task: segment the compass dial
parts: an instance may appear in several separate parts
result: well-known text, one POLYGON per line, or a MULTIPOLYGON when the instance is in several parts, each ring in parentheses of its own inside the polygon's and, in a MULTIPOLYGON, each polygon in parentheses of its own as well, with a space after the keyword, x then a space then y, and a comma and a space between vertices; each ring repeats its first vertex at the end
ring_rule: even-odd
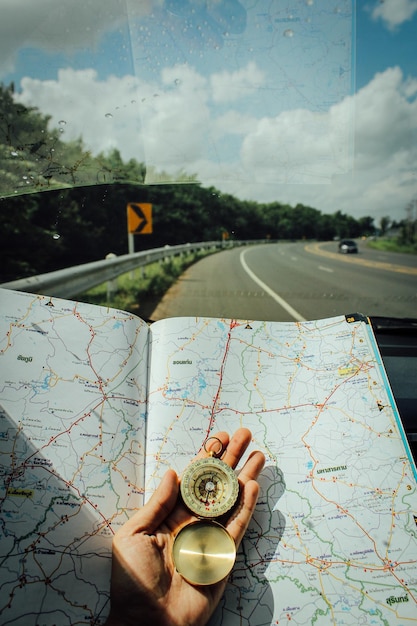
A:
POLYGON ((221 460, 215 457, 209 457, 192 462, 185 471, 181 480, 181 495, 186 506, 199 517, 210 518, 220 517, 229 511, 234 505, 237 499, 239 491, 239 484, 234 470, 221 460))

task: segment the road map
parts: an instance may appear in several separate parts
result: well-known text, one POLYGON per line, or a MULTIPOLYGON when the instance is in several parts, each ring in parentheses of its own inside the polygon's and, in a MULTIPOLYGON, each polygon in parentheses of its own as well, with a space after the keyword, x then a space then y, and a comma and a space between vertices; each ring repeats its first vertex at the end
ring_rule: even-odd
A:
POLYGON ((0 623, 22 626, 40 625, 104 624, 108 609, 112 534, 151 493, 168 466, 181 472, 201 447, 206 437, 221 429, 232 432, 241 425, 252 429, 252 449, 261 449, 268 459, 260 478, 261 491, 257 507, 224 595, 211 624, 258 626, 272 624, 408 625, 415 620, 417 597, 417 502, 415 469, 367 321, 352 316, 310 322, 280 323, 197 318, 166 319, 149 326, 130 313, 30 294, 1 291, 0 304, 0 516, 1 520, 0 623))
POLYGON ((159 321, 152 330, 147 452, 146 487, 151 489, 170 465, 180 472, 208 435, 221 429, 230 432, 243 425, 253 433, 253 448, 263 450, 268 461, 261 477, 261 493, 255 514, 223 600, 211 623, 232 625, 297 624, 405 624, 415 620, 417 596, 417 500, 415 475, 402 440, 405 435, 390 402, 390 393, 375 354, 368 324, 345 321, 341 318, 301 323, 240 322, 225 320, 184 319, 159 321))
POLYGON ((111 544, 113 533, 142 502, 146 399, 147 344, 148 326, 132 316, 122 312, 40 296, 2 292, 0 299, 0 418, 1 527, 0 624, 40 625, 102 624, 108 609, 111 544))

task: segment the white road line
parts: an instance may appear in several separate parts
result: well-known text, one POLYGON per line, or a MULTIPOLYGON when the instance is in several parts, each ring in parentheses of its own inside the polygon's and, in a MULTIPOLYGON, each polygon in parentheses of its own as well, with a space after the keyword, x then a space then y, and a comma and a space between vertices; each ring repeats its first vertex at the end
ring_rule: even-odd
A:
POLYGON ((319 265, 318 268, 319 270, 324 271, 331 273, 333 273, 334 270, 330 268, 323 266, 319 265))
POLYGON ((292 307, 288 303, 261 280, 256 276, 248 266, 243 256, 249 251, 247 249, 240 252, 240 261, 242 266, 244 270, 249 276, 253 280, 271 297, 298 322, 306 321, 306 319, 292 307))

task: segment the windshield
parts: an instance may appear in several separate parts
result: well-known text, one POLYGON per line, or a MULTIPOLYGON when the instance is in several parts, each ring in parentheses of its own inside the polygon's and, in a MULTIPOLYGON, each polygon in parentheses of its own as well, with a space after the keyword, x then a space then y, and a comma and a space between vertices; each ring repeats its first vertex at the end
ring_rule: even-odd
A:
MULTIPOLYGON (((416 222, 417 200, 416 156, 417 136, 416 4, 410 0, 358 3, 348 0, 293 0, 289 1, 201 0, 72 0, 1 0, 0 166, 2 283, 131 252, 197 242, 222 242, 215 254, 193 253, 179 269, 167 262, 164 272, 171 280, 149 282, 127 307, 150 319, 174 315, 201 315, 264 319, 310 319, 355 311, 368 315, 415 316, 417 300, 416 222), (127 233, 126 210, 137 226, 127 233)), ((74 298, 89 299, 89 294, 74 294, 74 298)), ((109 302, 106 289, 101 303, 109 302)))

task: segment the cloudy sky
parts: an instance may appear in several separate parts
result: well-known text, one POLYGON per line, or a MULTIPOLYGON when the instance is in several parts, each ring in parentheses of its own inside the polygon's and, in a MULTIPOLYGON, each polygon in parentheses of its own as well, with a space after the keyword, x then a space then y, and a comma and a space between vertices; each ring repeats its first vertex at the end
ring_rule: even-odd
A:
POLYGON ((51 115, 51 125, 62 129, 64 140, 82 137, 86 147, 96 154, 117 147, 125 160, 134 158, 147 164, 149 183, 157 172, 196 174, 201 182, 242 198, 308 204, 326 212, 342 211, 357 217, 372 215, 377 222, 384 215, 396 219, 406 218, 406 207, 417 195, 417 0, 357 0, 355 11, 351 0, 79 0, 0 0, 0 81, 16 84, 16 99, 51 115))

